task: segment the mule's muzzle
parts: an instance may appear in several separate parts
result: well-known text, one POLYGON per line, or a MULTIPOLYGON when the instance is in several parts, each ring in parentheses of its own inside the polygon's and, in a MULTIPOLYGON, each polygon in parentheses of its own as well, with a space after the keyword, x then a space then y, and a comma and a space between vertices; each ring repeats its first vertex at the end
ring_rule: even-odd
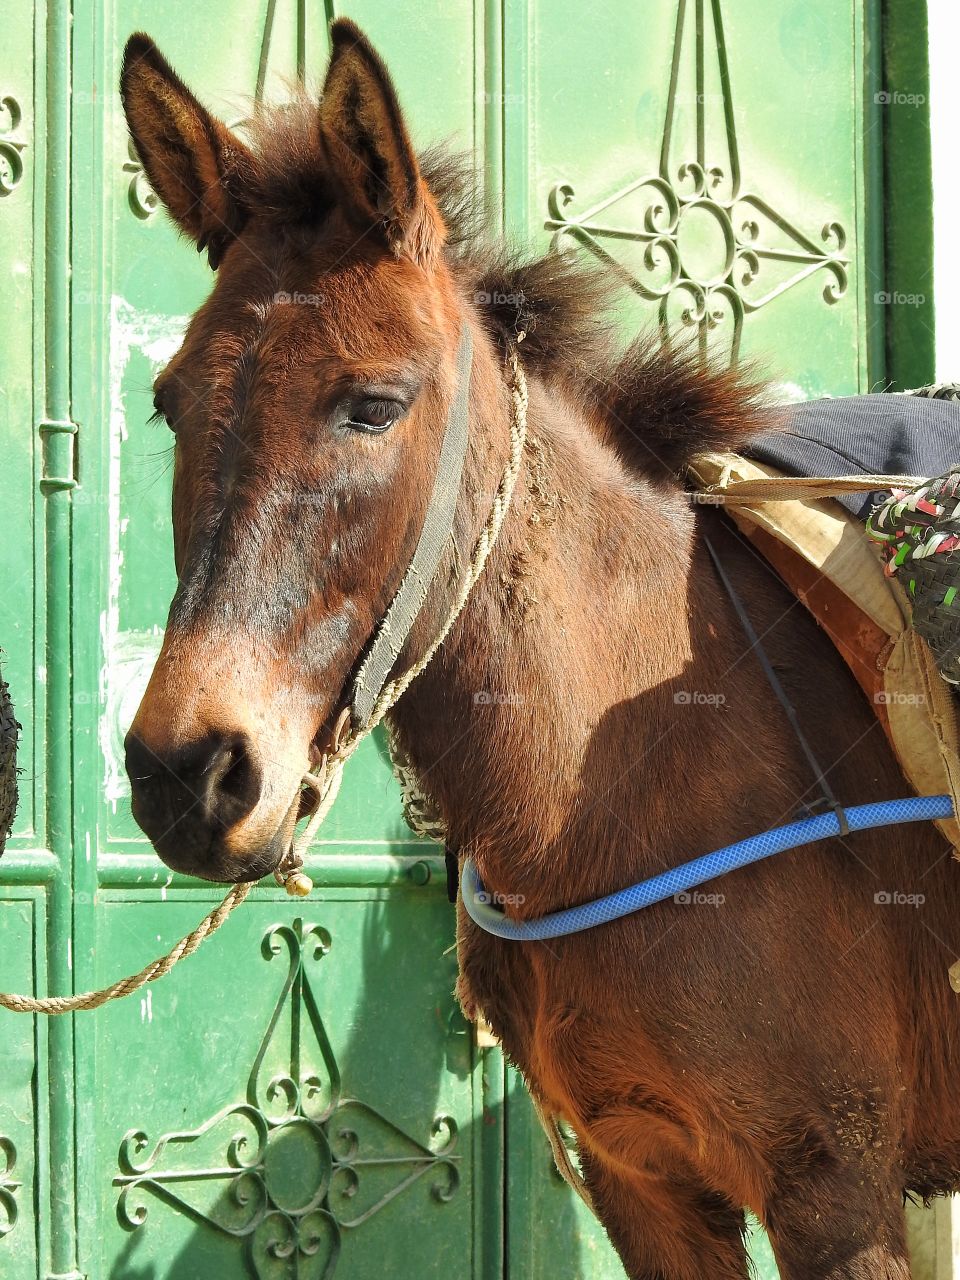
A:
POLYGON ((290 840, 283 830, 259 846, 255 855, 231 853, 231 837, 251 815, 260 801, 264 786, 264 771, 252 742, 243 735, 213 735, 165 750, 151 746, 132 730, 125 739, 126 765, 131 787, 133 815, 164 862, 174 870, 214 881, 257 880, 278 864, 290 840))

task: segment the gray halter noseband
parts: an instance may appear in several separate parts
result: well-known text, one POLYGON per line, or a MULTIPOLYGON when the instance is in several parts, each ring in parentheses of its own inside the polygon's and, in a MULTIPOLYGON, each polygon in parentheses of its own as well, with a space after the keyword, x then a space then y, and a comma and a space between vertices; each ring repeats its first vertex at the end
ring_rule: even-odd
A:
POLYGON ((472 363, 472 340, 468 326, 464 323, 457 355, 457 390, 447 418, 433 489, 415 552, 396 593, 351 684, 349 706, 354 727, 359 728, 366 724, 407 639, 433 581, 452 530, 468 442, 469 397, 472 363))

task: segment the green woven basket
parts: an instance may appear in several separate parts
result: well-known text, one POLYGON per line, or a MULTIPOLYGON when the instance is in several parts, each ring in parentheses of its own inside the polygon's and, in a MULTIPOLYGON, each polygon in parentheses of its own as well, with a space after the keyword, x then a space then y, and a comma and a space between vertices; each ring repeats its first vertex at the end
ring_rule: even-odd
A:
POLYGON ((887 575, 898 575, 912 602, 912 626, 928 643, 944 680, 960 685, 960 465, 953 469, 910 490, 894 490, 890 498, 875 507, 867 521, 867 534, 882 547, 887 575))

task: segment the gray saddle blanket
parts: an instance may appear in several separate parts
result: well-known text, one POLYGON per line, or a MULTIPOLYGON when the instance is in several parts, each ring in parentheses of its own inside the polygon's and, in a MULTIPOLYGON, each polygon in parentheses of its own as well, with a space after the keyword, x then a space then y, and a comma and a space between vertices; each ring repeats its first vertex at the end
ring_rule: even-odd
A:
MULTIPOLYGON (((960 464, 960 401, 954 398, 960 390, 952 384, 908 394, 874 394, 810 401, 793 406, 785 429, 750 441, 743 454, 795 476, 828 476, 878 472, 932 478, 960 464)), ((853 514, 865 520, 877 499, 875 494, 852 494, 837 499, 853 514)))

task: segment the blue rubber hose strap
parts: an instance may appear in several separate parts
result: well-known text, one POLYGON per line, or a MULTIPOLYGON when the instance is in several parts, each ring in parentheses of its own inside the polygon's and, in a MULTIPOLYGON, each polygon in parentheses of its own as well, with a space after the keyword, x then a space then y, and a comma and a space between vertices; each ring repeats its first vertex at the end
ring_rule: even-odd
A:
MULTIPOLYGON (((469 915, 482 929, 503 939, 519 941, 541 941, 572 934, 601 925, 688 891, 729 872, 784 851, 840 834, 841 825, 833 811, 781 826, 707 854, 630 887, 594 901, 531 920, 517 920, 506 917, 491 901, 470 858, 464 860, 461 875, 462 900, 469 915)), ((850 807, 844 810, 850 832, 898 824, 948 818, 955 813, 950 795, 898 799, 850 807)))

